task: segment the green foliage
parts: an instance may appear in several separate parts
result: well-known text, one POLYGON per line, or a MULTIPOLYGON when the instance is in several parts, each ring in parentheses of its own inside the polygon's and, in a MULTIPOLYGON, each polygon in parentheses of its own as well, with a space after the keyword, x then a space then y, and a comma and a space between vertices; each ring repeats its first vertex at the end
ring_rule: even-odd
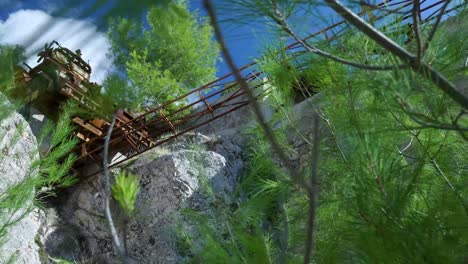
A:
MULTIPOLYGON (((348 260, 355 262, 370 262, 397 263, 410 258, 413 262, 454 263, 459 262, 466 257, 467 237, 462 230, 467 222, 467 204, 463 199, 466 195, 462 175, 466 175, 461 155, 466 155, 468 150, 459 133, 421 127, 412 118, 413 113, 408 113, 398 102, 402 100, 416 108, 418 112, 435 119, 446 121, 460 109, 450 104, 450 100, 431 84, 409 71, 371 73, 355 69, 351 74, 334 75, 336 82, 321 87, 334 103, 323 109, 337 135, 334 143, 344 151, 344 157, 338 156, 333 147, 323 153, 321 193, 321 204, 318 210, 318 228, 315 254, 316 262, 342 262, 348 260)), ((373 45, 364 45, 358 33, 345 41, 348 50, 359 50, 368 55, 374 49, 373 45)), ((454 46, 441 50, 434 41, 432 49, 438 50, 437 60, 444 61, 448 58, 458 58, 452 53, 459 53, 454 46)), ((444 30, 438 33, 447 40, 456 36, 444 30)), ((391 58, 380 57, 383 63, 390 64, 391 58)), ((431 48, 427 54, 431 57, 431 48)), ((462 34, 457 37, 465 38, 462 34)))
POLYGON ((272 7, 272 2, 288 17, 297 13, 299 9, 305 10, 321 4, 317 4, 314 2, 308 2, 305 5, 303 0, 278 0, 273 2, 262 0, 228 0, 216 7, 221 11, 220 13, 224 21, 238 23, 266 22, 267 18, 275 15, 275 11, 272 7))
POLYGON ((0 65, 0 101, 1 107, 0 116, 0 120, 2 120, 11 114, 15 109, 19 109, 22 103, 23 102, 8 100, 14 93, 15 91, 15 75, 18 68, 18 64, 24 59, 24 54, 23 56, 24 49, 18 46, 6 46, 0 45, 0 56, 1 60, 0 65), (8 103, 4 103, 8 101, 8 103))
POLYGON ((18 46, 5 46, 1 45, 0 48, 0 57, 3 59, 0 63, 0 93, 7 94, 11 93, 14 87, 14 81, 15 73, 19 63, 24 59, 23 55, 24 49, 18 46))
POLYGON ((149 10, 146 18, 149 28, 143 25, 139 19, 135 21, 130 19, 123 18, 113 21, 110 26, 109 32, 115 64, 119 70, 124 71, 129 79, 131 88, 121 92, 121 82, 118 77, 111 77, 111 80, 106 81, 105 93, 125 93, 121 98, 126 98, 123 102, 129 107, 140 108, 158 105, 185 93, 190 89, 202 84, 213 78, 216 71, 215 65, 218 57, 218 49, 212 38, 211 27, 195 13, 189 13, 186 1, 178 1, 165 7, 153 7, 149 10))
POLYGON ((104 82, 103 86, 105 90, 103 94, 102 91, 94 97, 106 98, 103 100, 99 100, 104 102, 99 104, 109 107, 109 106, 113 106, 111 111, 107 111, 103 114, 108 117, 115 113, 117 107, 124 109, 131 106, 135 104, 133 102, 138 102, 137 94, 133 90, 133 89, 126 79, 121 76, 117 74, 110 75, 104 82))
POLYGON ((74 136, 72 134, 74 127, 70 121, 74 115, 76 106, 72 104, 67 104, 62 107, 61 115, 55 124, 49 123, 44 126, 39 137, 39 146, 42 142, 42 140, 49 140, 50 147, 45 153, 41 153, 41 159, 36 163, 39 167, 39 172, 41 180, 38 184, 38 187, 47 187, 51 188, 56 187, 69 187, 73 185, 78 181, 75 175, 70 174, 71 167, 76 159, 76 155, 72 151, 78 143, 78 139, 74 136))
POLYGON ((263 235, 261 230, 257 229, 253 226, 248 227, 236 216, 231 214, 221 215, 213 215, 209 218, 197 212, 191 211, 185 211, 186 216, 191 218, 192 221, 197 224, 197 242, 201 241, 202 243, 200 248, 193 246, 192 238, 184 237, 188 245, 181 249, 188 250, 194 254, 194 257, 190 259, 189 263, 274 263, 275 255, 271 238, 263 235), (215 231, 213 224, 224 231, 218 232, 215 231))
MULTIPOLYGON (((468 147, 464 132, 430 126, 415 121, 415 117, 438 124, 451 124, 460 112, 460 107, 430 82, 409 70, 371 72, 341 65, 313 55, 303 55, 293 60, 287 54, 268 52, 260 63, 274 89, 265 102, 277 108, 272 123, 280 130, 278 137, 289 154, 290 150, 281 129, 300 135, 291 106, 292 95, 291 88, 301 76, 320 90, 322 98, 309 107, 320 108, 322 125, 328 129, 321 141, 319 156, 320 188, 313 256, 313 263, 461 263, 466 259, 468 250, 468 209, 466 184, 468 147)), ((197 223, 199 233, 189 239, 191 245, 203 245, 199 248, 192 246, 190 254, 192 262, 259 263, 302 263, 307 227, 308 198, 271 159, 272 155, 262 133, 254 128, 248 132, 254 148, 249 149, 248 165, 237 190, 239 207, 235 208, 225 205, 208 214, 190 212, 191 219, 197 223)), ((453 31, 453 25, 462 28, 466 23, 463 14, 453 18, 441 28, 426 52, 426 59, 450 79, 466 76, 466 67, 463 61, 466 57, 466 32, 453 31)), ((334 45, 315 44, 333 54, 358 61, 387 65, 400 63, 362 34, 350 31, 334 45)), ((399 37, 401 32, 388 29, 387 34, 401 42, 406 40, 399 37)), ((466 115, 461 115, 457 121, 461 128, 468 127, 466 115)), ((309 144, 308 137, 301 135, 305 145, 309 144)))
POLYGON ((68 260, 64 259, 54 259, 54 263, 59 264, 74 264, 78 263, 73 261, 74 262, 72 262, 68 260))
MULTIPOLYGON (((201 175, 199 179, 201 187, 200 193, 213 205, 213 209, 201 212, 188 209, 184 211, 185 218, 195 227, 188 230, 179 230, 178 248, 181 254, 186 256, 188 263, 278 263, 281 248, 276 239, 280 234, 278 227, 283 224, 283 211, 279 210, 283 198, 289 190, 290 182, 288 177, 272 161, 268 146, 262 139, 263 135, 255 128, 245 130, 252 138, 251 152, 245 173, 242 177, 241 184, 237 191, 236 202, 240 202, 240 207, 233 210, 232 204, 226 204, 226 201, 214 192, 209 181, 201 175)), ((203 174, 203 167, 198 170, 203 174)))
POLYGON ((139 181, 137 176, 124 171, 119 173, 115 179, 115 181, 111 188, 113 198, 117 201, 124 213, 126 217, 130 217, 135 209, 135 203, 138 191, 139 191, 139 181))

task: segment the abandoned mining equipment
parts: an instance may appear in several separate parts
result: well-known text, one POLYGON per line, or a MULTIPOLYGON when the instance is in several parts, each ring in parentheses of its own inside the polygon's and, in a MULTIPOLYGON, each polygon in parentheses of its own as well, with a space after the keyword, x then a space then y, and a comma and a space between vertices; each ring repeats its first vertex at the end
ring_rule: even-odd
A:
MULTIPOLYGON (((100 93, 101 86, 89 80, 92 70, 89 64, 82 59, 82 54, 79 49, 74 52, 54 41, 49 44, 45 44, 44 48, 38 54, 38 66, 32 67, 24 63, 25 68, 18 66, 15 78, 16 82, 16 88, 12 93, 12 97, 27 102, 50 120, 56 121, 60 112, 60 107, 66 100, 73 100, 83 111, 78 111, 86 114, 74 116, 71 121, 77 126, 73 134, 82 142, 88 142, 96 137, 103 136, 111 124, 104 118, 95 118, 102 107, 93 98, 92 94, 100 93)), ((119 141, 114 141, 112 146, 115 151, 125 151, 130 143, 140 148, 148 147, 152 141, 144 127, 138 131, 140 138, 135 139, 133 135, 119 141)), ((130 122, 133 118, 132 114, 118 109, 117 114, 118 125, 130 122)), ((97 155, 88 155, 97 162, 102 159, 97 155)), ((99 145, 103 144, 103 140, 93 140, 94 144, 99 145)), ((86 155, 83 151, 77 151, 78 156, 86 155)))

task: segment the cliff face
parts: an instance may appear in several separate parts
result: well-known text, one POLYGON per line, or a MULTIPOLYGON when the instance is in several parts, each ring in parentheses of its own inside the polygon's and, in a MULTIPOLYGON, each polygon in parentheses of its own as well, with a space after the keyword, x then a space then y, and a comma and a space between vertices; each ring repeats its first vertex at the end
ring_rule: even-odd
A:
POLYGON ((7 227, 0 232, 6 231, 5 236, 1 238, 0 255, 0 263, 7 263, 11 260, 15 260, 15 263, 40 263, 39 259, 38 248, 35 242, 35 238, 39 228, 39 222, 34 212, 31 211, 34 192, 34 185, 28 184, 28 178, 35 177, 37 172, 31 170, 32 163, 39 158, 37 150, 37 142, 28 125, 21 115, 14 113, 0 120, 0 193, 2 201, 2 205, 0 208, 0 228, 7 227), (15 185, 18 193, 21 189, 22 197, 17 197, 7 202, 5 198, 12 194, 15 185))

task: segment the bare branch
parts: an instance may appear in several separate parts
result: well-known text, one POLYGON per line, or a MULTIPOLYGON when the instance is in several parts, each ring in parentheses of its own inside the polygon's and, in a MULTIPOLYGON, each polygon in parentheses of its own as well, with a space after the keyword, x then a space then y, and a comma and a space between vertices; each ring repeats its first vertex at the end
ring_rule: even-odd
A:
POLYGON ((224 57, 227 63, 234 75, 237 82, 246 94, 249 100, 258 121, 264 133, 274 152, 286 168, 291 177, 295 183, 309 191, 311 188, 298 171, 296 170, 280 145, 271 127, 267 123, 262 113, 253 93, 249 88, 247 82, 242 78, 241 73, 235 64, 226 46, 225 42, 218 24, 217 18, 210 0, 203 0, 203 4, 210 18, 214 30, 215 36, 219 44, 224 57))
POLYGON ((409 63, 413 70, 429 80, 450 97, 464 108, 468 108, 468 98, 460 91, 447 79, 441 74, 429 65, 422 62, 419 65, 416 60, 416 56, 405 49, 369 24, 360 17, 337 0, 325 0, 330 7, 346 20, 368 36, 384 48, 404 61, 409 63))
POLYGON ((417 128, 419 129, 428 128, 440 129, 443 130, 456 131, 461 133, 466 132, 468 132, 468 128, 465 128, 454 125, 454 126, 447 124, 433 124, 427 123, 421 120, 420 120, 414 116, 414 113, 411 113, 407 112, 408 115, 412 120, 422 126, 417 128))
POLYGON ((107 220, 111 234, 112 239, 115 246, 122 260, 126 263, 125 259, 127 258, 127 253, 125 249, 121 243, 115 226, 113 220, 110 208, 110 175, 108 158, 109 154, 109 143, 112 133, 116 120, 116 115, 114 115, 110 126, 108 129, 104 145, 103 163, 104 183, 104 188, 105 210, 106 220, 107 220))
POLYGON ((313 247, 313 238, 315 226, 316 212, 318 196, 319 189, 318 170, 318 160, 319 150, 318 148, 320 141, 319 116, 316 113, 313 118, 313 143, 311 167, 311 176, 310 183, 311 189, 308 193, 309 199, 309 211, 307 231, 307 237, 305 250, 304 257, 304 264, 309 264, 312 253, 313 247))
POLYGON ((420 5, 419 0, 413 0, 413 7, 412 11, 413 21, 413 28, 415 36, 416 42, 417 51, 416 56, 416 64, 420 64, 422 57, 423 47, 423 43, 420 30, 420 5))
POLYGON ((464 139, 468 141, 468 136, 466 135, 465 134, 461 129, 460 125, 458 123, 459 119, 464 115, 468 113, 468 112, 467 112, 463 109, 462 108, 460 112, 453 121, 452 123, 455 127, 459 128, 459 133, 464 139))
POLYGON ((463 109, 461 109, 460 113, 457 115, 453 122, 455 124, 457 124, 459 119, 464 115, 468 113, 468 112, 463 109))

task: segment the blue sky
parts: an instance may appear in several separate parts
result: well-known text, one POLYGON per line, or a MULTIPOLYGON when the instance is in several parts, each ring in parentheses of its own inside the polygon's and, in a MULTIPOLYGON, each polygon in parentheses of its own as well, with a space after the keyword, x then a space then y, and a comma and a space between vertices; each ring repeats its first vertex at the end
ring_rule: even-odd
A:
MULTIPOLYGON (((250 63, 254 58, 259 57, 263 42, 262 39, 266 37, 268 34, 266 27, 258 23, 254 25, 223 25, 222 29, 228 47, 231 51, 237 65, 241 66, 250 63)), ((202 16, 208 16, 201 4, 202 0, 196 0, 191 2, 191 10, 198 10, 202 16)), ((229 71, 228 67, 222 62, 218 64, 219 70, 218 75, 227 74, 229 71)))

